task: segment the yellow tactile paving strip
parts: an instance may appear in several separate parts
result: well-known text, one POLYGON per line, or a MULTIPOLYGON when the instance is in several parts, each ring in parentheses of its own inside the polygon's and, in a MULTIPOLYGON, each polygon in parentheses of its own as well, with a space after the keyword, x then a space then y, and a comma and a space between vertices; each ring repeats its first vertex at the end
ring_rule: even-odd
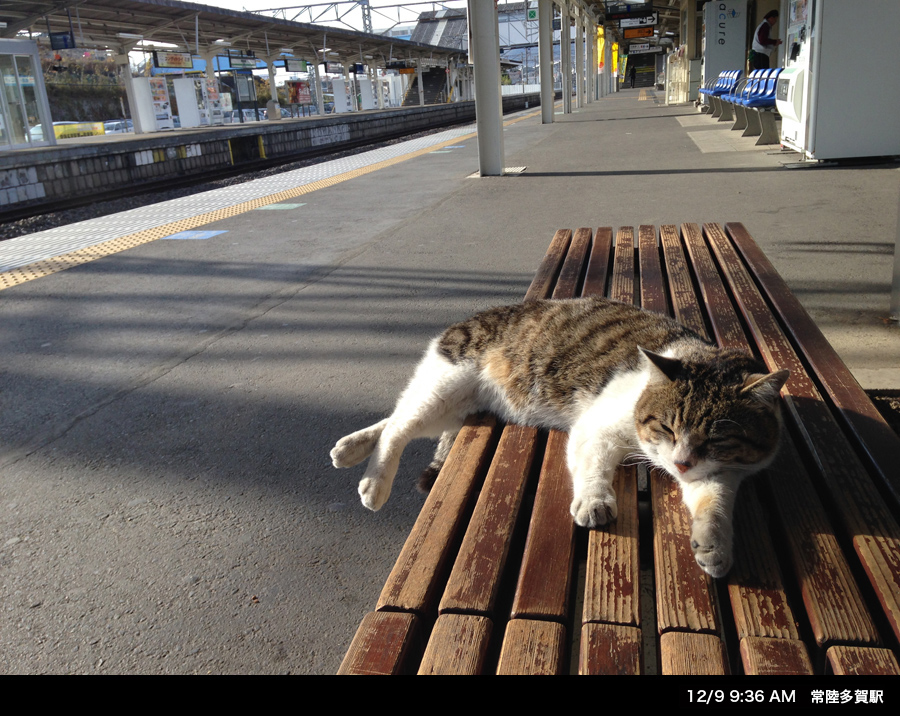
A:
MULTIPOLYGON (((474 132, 393 158, 267 196, 239 203, 225 209, 220 209, 127 235, 75 251, 39 261, 4 272, 0 272, 0 290, 8 288, 121 252, 174 234, 238 215, 267 205, 281 202, 373 172, 475 137, 474 132)), ((503 122, 508 126, 540 114, 540 110, 503 122)))
MULTIPOLYGON (((0 290, 5 289, 117 253, 183 231, 189 230, 271 204, 277 203, 346 181, 472 138, 477 135, 472 133, 367 166, 260 198, 236 204, 230 207, 202 214, 124 236, 82 249, 0 273, 0 290)), ((534 115, 530 114, 505 123, 511 124, 534 115)))

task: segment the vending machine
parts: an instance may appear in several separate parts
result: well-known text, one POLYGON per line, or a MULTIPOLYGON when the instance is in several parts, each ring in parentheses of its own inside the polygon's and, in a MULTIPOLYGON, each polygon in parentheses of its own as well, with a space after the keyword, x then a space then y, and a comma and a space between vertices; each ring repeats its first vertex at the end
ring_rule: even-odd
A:
POLYGON ((897 77, 896 33, 900 23, 900 2, 896 0, 868 0, 853 3, 842 0, 789 0, 785 28, 785 68, 779 77, 776 90, 776 106, 782 118, 781 144, 802 154, 804 159, 831 160, 900 155, 900 82, 897 77))

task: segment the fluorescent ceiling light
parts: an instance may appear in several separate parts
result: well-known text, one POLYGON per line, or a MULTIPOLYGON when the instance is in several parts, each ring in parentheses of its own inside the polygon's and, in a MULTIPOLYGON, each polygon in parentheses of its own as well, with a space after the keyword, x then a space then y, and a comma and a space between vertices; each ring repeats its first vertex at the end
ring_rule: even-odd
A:
POLYGON ((121 32, 117 33, 117 37, 124 39, 128 39, 143 40, 143 35, 137 34, 127 33, 121 32))

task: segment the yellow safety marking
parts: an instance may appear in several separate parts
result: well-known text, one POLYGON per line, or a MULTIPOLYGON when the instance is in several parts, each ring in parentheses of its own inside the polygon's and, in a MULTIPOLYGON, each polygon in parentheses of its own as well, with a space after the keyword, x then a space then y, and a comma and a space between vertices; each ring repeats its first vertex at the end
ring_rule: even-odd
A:
POLYGON ((645 101, 650 99, 649 93, 648 92, 646 88, 644 88, 639 90, 639 101, 645 101))
MULTIPOLYGON (((406 154, 267 196, 262 197, 124 236, 61 255, 45 259, 4 272, 0 272, 0 290, 8 288, 121 252, 164 237, 238 215, 268 205, 284 201, 344 182, 466 140, 478 136, 473 132, 406 154)), ((539 111, 504 122, 507 126, 538 115, 539 111)))

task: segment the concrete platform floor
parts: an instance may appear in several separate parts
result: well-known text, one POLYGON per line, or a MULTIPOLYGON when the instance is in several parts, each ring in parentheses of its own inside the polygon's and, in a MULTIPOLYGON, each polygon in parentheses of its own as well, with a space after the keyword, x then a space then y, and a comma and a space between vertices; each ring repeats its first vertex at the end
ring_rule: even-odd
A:
POLYGON ((338 437, 375 421, 388 412, 428 339, 449 323, 489 305, 520 300, 556 228, 739 220, 747 226, 866 388, 900 388, 900 329, 886 320, 900 183, 897 165, 786 169, 797 157, 754 147, 688 107, 664 107, 655 92, 626 90, 543 127, 537 114, 507 126, 506 165, 528 167, 520 175, 476 180, 477 148, 474 138, 305 194, 291 209, 250 211, 201 227, 224 232, 206 240, 152 242, 0 292, 0 600, 0 672, 18 673, 334 673, 363 615, 371 609, 423 500, 412 485, 429 458, 429 444, 410 446, 389 503, 377 514, 362 509, 355 491, 361 469, 332 469, 327 453, 338 437))

